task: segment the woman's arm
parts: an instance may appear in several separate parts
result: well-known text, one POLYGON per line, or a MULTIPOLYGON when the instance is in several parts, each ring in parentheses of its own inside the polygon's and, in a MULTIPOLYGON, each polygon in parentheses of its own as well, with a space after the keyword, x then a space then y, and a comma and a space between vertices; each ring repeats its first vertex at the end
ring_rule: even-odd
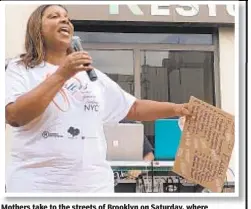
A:
POLYGON ((153 121, 157 119, 172 117, 177 116, 184 116, 189 115, 188 104, 177 104, 166 102, 160 102, 149 100, 136 100, 136 101, 131 108, 126 118, 129 120, 142 121, 153 121))
POLYGON ((85 66, 85 64, 91 64, 91 59, 86 52, 73 52, 72 54, 68 55, 64 61, 59 67, 56 72, 49 77, 39 85, 35 88, 28 92, 22 95, 15 100, 15 102, 8 104, 5 109, 6 113, 6 121, 12 126, 16 127, 26 125, 34 119, 42 114, 53 99, 57 93, 62 87, 66 81, 76 74, 77 72, 89 70, 93 69, 92 65, 85 66))
POLYGON ((6 119, 8 123, 9 124, 16 127, 25 125, 34 119, 42 114, 60 89, 61 89, 65 81, 64 77, 60 76, 59 74, 55 73, 49 77, 43 82, 35 88, 29 92, 21 96, 13 103, 8 104, 5 109, 6 113, 6 119))

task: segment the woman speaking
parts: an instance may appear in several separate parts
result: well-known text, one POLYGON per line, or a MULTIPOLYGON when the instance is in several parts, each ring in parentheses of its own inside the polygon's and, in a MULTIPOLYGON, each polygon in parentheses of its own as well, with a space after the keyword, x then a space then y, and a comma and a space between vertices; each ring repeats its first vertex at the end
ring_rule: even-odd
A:
POLYGON ((177 104, 137 99, 124 91, 114 82, 97 69, 93 69, 91 57, 85 51, 75 52, 70 48, 74 29, 69 19, 66 9, 59 5, 44 5, 37 8, 31 15, 28 21, 25 42, 26 52, 18 58, 10 62, 6 71, 6 96, 5 100, 6 122, 13 127, 13 138, 11 152, 11 158, 6 177, 7 192, 24 192, 28 193, 35 192, 76 192, 91 193, 95 192, 106 193, 114 191, 113 172, 106 159, 106 142, 103 130, 103 123, 117 123, 123 119, 142 121, 148 121, 175 116, 185 116, 189 115, 187 104, 177 104), (86 71, 94 70, 98 78, 95 82, 90 81, 86 71))

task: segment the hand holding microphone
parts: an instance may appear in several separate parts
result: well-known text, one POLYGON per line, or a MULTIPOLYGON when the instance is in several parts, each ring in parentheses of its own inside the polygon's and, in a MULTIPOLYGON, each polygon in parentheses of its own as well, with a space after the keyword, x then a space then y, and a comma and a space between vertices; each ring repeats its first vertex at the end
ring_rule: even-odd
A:
POLYGON ((79 38, 77 37, 78 38, 74 37, 72 41, 72 47, 76 51, 68 55, 61 65, 59 67, 57 71, 57 73, 64 77, 67 81, 69 79, 77 73, 81 71, 86 71, 91 81, 93 81, 97 80, 97 78, 96 74, 91 65, 92 64, 92 60, 88 53, 82 50, 82 46, 79 38))
MULTIPOLYGON (((72 48, 76 51, 84 51, 81 43, 81 39, 77 36, 74 36, 72 39, 72 48)), ((90 70, 88 70, 86 71, 88 75, 90 80, 93 81, 97 80, 97 76, 94 70, 92 69, 90 70)), ((86 66, 88 66, 87 64, 86 66)))

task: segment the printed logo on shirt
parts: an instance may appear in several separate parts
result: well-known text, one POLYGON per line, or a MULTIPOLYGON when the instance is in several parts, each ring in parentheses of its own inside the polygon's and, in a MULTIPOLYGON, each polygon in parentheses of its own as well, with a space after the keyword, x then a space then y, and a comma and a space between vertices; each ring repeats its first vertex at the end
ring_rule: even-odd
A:
MULTIPOLYGON (((66 131, 70 134, 70 137, 67 138, 71 139, 76 139, 77 135, 78 137, 80 133, 80 130, 77 128, 75 128, 71 126, 72 127, 68 127, 70 128, 66 131)), ((81 136, 81 138, 83 141, 86 137, 85 136, 81 136)))
POLYGON ((70 127, 67 131, 71 136, 73 138, 79 135, 80 134, 80 130, 78 128, 70 127))
POLYGON ((84 111, 87 112, 99 112, 99 104, 96 97, 93 93, 93 92, 88 89, 88 83, 82 83, 78 78, 74 77, 74 79, 72 79, 66 83, 64 87, 67 91, 70 94, 77 100, 83 102, 84 102, 84 111))
MULTIPOLYGON (((79 79, 80 78, 74 77, 67 81, 63 87, 56 96, 56 97, 53 101, 53 102, 57 108, 63 112, 67 112, 69 110, 70 106, 70 102, 68 96, 69 95, 71 95, 76 100, 84 103, 83 107, 85 112, 99 112, 99 108, 100 106, 95 94, 91 91, 88 89, 89 85, 88 83, 84 83, 79 79)), ((47 77, 49 76, 48 74, 47 77)))
POLYGON ((62 138, 63 136, 57 133, 51 133, 47 131, 45 131, 42 133, 42 137, 46 139, 47 138, 51 137, 58 138, 62 138))
POLYGON ((65 84, 63 88, 71 95, 77 100, 80 101, 84 101, 87 88, 88 88, 88 83, 83 83, 76 77, 74 77, 67 82, 65 84))
POLYGON ((89 112, 90 111, 94 112, 98 112, 99 110, 99 106, 98 102, 92 101, 88 101, 88 103, 84 105, 84 111, 89 112))

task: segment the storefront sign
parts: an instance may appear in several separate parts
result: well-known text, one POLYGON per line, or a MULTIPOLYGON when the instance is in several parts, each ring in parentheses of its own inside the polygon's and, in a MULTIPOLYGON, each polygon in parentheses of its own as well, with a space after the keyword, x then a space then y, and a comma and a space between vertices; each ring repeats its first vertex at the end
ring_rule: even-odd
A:
MULTIPOLYGON (((190 5, 192 4, 181 5, 177 5, 171 9, 171 4, 167 5, 150 5, 150 15, 157 16, 170 16, 172 11, 173 13, 174 11, 179 15, 185 17, 189 17, 198 16, 200 12, 200 6, 196 4, 190 5)), ((126 5, 133 15, 147 15, 144 10, 141 9, 139 5, 126 5)), ((207 5, 208 9, 208 17, 216 17, 217 15, 217 10, 216 5, 207 5)), ((115 15, 120 13, 119 5, 109 5, 109 14, 113 15, 114 13, 115 15)), ((234 16, 234 5, 226 5, 225 7, 226 11, 230 16, 234 16)))
POLYGON ((135 5, 68 5, 66 6, 73 20, 95 20, 118 21, 139 21, 166 22, 170 22, 213 23, 234 23, 235 10, 235 6, 233 4, 223 5, 215 5, 211 4, 209 5, 187 4, 178 4, 174 5, 168 4, 156 5, 158 4, 148 5, 139 5, 133 4, 135 5))

